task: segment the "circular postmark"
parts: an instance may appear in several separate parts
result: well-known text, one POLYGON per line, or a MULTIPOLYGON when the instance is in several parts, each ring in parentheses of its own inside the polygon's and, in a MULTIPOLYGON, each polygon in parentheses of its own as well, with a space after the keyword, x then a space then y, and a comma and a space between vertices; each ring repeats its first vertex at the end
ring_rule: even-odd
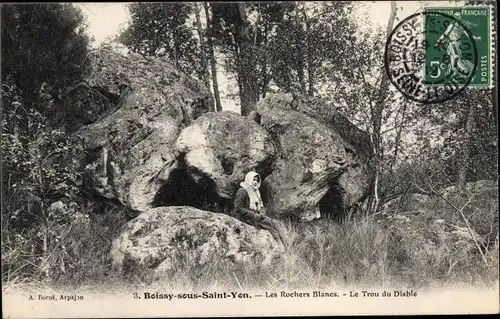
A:
POLYGON ((473 36, 467 26, 465 21, 461 20, 459 15, 454 16, 432 11, 426 11, 414 14, 401 21, 390 34, 387 40, 384 59, 386 72, 392 84, 407 98, 420 103, 436 103, 448 100, 460 93, 471 82, 477 68, 478 60, 477 48, 473 36))

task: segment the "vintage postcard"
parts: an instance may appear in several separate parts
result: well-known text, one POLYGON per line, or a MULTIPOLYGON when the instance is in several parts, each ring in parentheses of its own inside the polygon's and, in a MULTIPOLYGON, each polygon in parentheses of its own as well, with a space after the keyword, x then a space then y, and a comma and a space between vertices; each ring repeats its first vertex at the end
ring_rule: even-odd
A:
POLYGON ((497 9, 495 1, 279 1, 275 2, 231 2, 13 3, 1 5, 1 58, 2 129, 1 152, 2 313, 5 318, 123 318, 162 317, 447 314, 494 314, 499 312, 498 107, 496 46, 497 9))

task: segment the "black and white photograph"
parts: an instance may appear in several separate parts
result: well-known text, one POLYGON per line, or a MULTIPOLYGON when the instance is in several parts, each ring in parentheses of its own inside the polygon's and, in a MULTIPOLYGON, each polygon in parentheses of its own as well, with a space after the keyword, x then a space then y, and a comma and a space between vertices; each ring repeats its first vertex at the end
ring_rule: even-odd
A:
POLYGON ((1 42, 1 243, 2 311, 4 318, 88 318, 346 315, 494 314, 500 311, 499 274, 497 5, 495 1, 349 1, 4 3, 0 4, 1 42))

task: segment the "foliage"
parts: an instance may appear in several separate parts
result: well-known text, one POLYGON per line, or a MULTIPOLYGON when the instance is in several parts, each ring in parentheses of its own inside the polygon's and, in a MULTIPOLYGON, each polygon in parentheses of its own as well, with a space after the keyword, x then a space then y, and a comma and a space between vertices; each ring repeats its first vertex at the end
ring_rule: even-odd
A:
MULTIPOLYGON (((327 79, 322 87, 325 96, 337 110, 348 118, 356 125, 369 134, 374 156, 372 160, 376 169, 376 175, 373 189, 367 209, 373 211, 377 209, 380 199, 386 195, 385 191, 379 185, 384 183, 384 179, 390 178, 395 164, 401 160, 401 150, 404 149, 402 138, 415 123, 418 119, 415 109, 415 103, 406 99, 389 85, 386 73, 383 66, 385 41, 388 31, 378 27, 374 28, 362 29, 357 26, 350 41, 346 41, 342 44, 349 55, 346 59, 347 63, 333 63, 328 66, 327 79)), ((390 17, 395 17, 396 10, 394 7, 390 17)))
MULTIPOLYGON (((84 33, 86 28, 84 17, 79 9, 69 4, 38 4, 34 5, 16 4, 10 4, 2 5, 1 15, 2 27, 2 81, 9 75, 14 83, 21 91, 26 104, 36 100, 42 95, 48 94, 55 98, 59 98, 63 91, 79 80, 83 70, 83 65, 89 42, 88 36, 84 33)), ((45 110, 38 109, 41 113, 45 110)))
POLYGON ((492 92, 485 90, 467 89, 460 95, 444 103, 428 105, 416 103, 405 98, 392 87, 387 90, 381 114, 381 124, 378 131, 374 122, 384 74, 383 58, 386 35, 384 30, 378 29, 362 31, 358 27, 354 41, 344 43, 353 58, 346 65, 332 64, 326 83, 323 88, 325 95, 340 112, 344 114, 359 127, 371 134, 374 141, 379 133, 378 158, 377 165, 380 172, 380 180, 379 195, 383 198, 405 190, 404 179, 399 168, 422 162, 421 154, 426 154, 423 163, 434 163, 427 172, 432 175, 439 174, 440 185, 449 185, 455 183, 465 175, 465 181, 472 181, 495 178, 497 168, 496 115, 492 92), (469 121, 472 128, 467 127, 469 121))
POLYGON ((497 139, 493 105, 490 92, 471 89, 466 89, 460 97, 444 103, 427 106, 419 105, 412 109, 411 117, 407 120, 405 129, 410 142, 399 141, 399 154, 397 159, 390 158, 384 163, 383 170, 384 179, 381 184, 382 193, 387 196, 404 192, 410 183, 415 181, 420 183, 430 178, 437 187, 445 187, 457 184, 461 169, 465 172, 466 181, 495 180, 497 172, 497 139), (467 128, 467 118, 472 122, 471 127, 467 128), (469 115, 472 110, 472 121, 469 115))
POLYGON ((215 43, 225 57, 225 69, 236 75, 242 108, 242 114, 248 114, 260 96, 265 96, 273 83, 281 90, 307 93, 312 96, 317 93, 316 85, 325 80, 330 69, 326 66, 348 63, 350 55, 343 44, 352 40, 354 25, 350 18, 352 6, 344 2, 326 3, 276 2, 277 3, 212 4, 215 43))
POLYGON ((226 70, 236 75, 241 103, 241 115, 248 115, 270 81, 269 73, 270 63, 267 58, 270 39, 277 24, 281 22, 284 12, 290 9, 293 3, 282 2, 270 3, 251 3, 211 3, 212 13, 212 20, 214 43, 221 51, 225 58, 225 66, 226 70))
POLYGON ((133 51, 148 56, 166 56, 180 69, 186 73, 201 78, 203 77, 203 71, 200 56, 202 52, 194 36, 194 28, 189 25, 188 21, 193 11, 192 5, 188 3, 132 3, 128 5, 131 16, 131 22, 129 27, 121 34, 120 39, 122 43, 133 51))
MULTIPOLYGON (((461 169, 466 170, 466 178, 469 182, 484 179, 495 179, 497 175, 497 140, 495 112, 495 105, 490 91, 467 88, 459 97, 445 103, 428 108, 421 108, 422 116, 429 120, 431 124, 436 126, 441 140, 437 147, 440 152, 440 156, 446 161, 449 168, 448 173, 450 177, 456 177, 461 169), (468 120, 471 126, 467 127, 468 120)), ((427 135, 423 132, 422 136, 427 135)))
POLYGON ((296 2, 284 15, 271 39, 267 54, 270 55, 272 78, 280 89, 286 92, 292 91, 312 95, 317 94, 317 85, 324 83, 329 80, 328 74, 352 63, 352 52, 348 51, 346 44, 354 42, 355 25, 351 17, 353 7, 351 3, 338 2, 312 3, 296 2))
POLYGON ((2 6, 1 14, 2 26, 2 193, 2 260, 5 266, 2 276, 51 277, 50 265, 54 257, 53 251, 61 251, 61 240, 65 236, 68 224, 75 218, 74 209, 55 209, 51 204, 78 193, 80 178, 76 163, 83 150, 81 139, 76 135, 70 135, 54 127, 71 114, 73 105, 64 105, 65 95, 81 77, 85 70, 84 64, 89 44, 84 17, 79 9, 70 4, 10 4, 2 6))
POLYGON ((24 104, 20 91, 12 84, 2 83, 3 112, 2 130, 2 234, 18 240, 21 248, 24 244, 30 246, 31 253, 39 257, 36 265, 45 264, 49 247, 59 240, 61 235, 58 229, 68 223, 73 217, 70 210, 58 210, 50 209, 50 204, 78 192, 80 176, 76 163, 83 150, 81 140, 76 136, 69 136, 63 132, 49 128, 46 124, 47 120, 42 114, 35 109, 24 104))

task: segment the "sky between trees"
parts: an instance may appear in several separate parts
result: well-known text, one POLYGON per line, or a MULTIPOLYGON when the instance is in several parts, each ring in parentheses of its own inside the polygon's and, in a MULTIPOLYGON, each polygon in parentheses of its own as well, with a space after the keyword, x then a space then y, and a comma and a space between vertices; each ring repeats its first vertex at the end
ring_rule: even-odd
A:
MULTIPOLYGON (((129 13, 126 2, 120 3, 76 3, 75 6, 80 8, 87 18, 88 24, 88 31, 94 40, 91 45, 96 47, 117 35, 127 26, 129 18, 129 13)), ((390 1, 361 1, 356 3, 357 18, 360 24, 367 28, 372 28, 386 25, 391 11, 390 1)), ((217 73, 223 109, 234 111, 239 113, 239 102, 236 82, 220 67, 217 73)), ((397 15, 400 20, 416 12, 423 6, 453 6, 460 5, 461 1, 398 1, 397 5, 399 8, 397 15)))
MULTIPOLYGON (((107 38, 114 35, 119 31, 121 27, 126 25, 129 15, 127 5, 124 1, 119 3, 74 3, 75 6, 81 8, 83 12, 87 17, 89 25, 89 33, 94 36, 95 40, 94 45, 99 45, 107 38)), ((357 9, 360 19, 364 19, 365 16, 369 18, 370 24, 386 25, 390 12, 390 1, 360 1, 357 5, 357 9)), ((426 6, 440 6, 457 5, 463 1, 452 1, 398 1, 397 4, 403 7, 402 11, 398 12, 398 17, 403 17, 411 14, 418 10, 423 3, 426 6)))

